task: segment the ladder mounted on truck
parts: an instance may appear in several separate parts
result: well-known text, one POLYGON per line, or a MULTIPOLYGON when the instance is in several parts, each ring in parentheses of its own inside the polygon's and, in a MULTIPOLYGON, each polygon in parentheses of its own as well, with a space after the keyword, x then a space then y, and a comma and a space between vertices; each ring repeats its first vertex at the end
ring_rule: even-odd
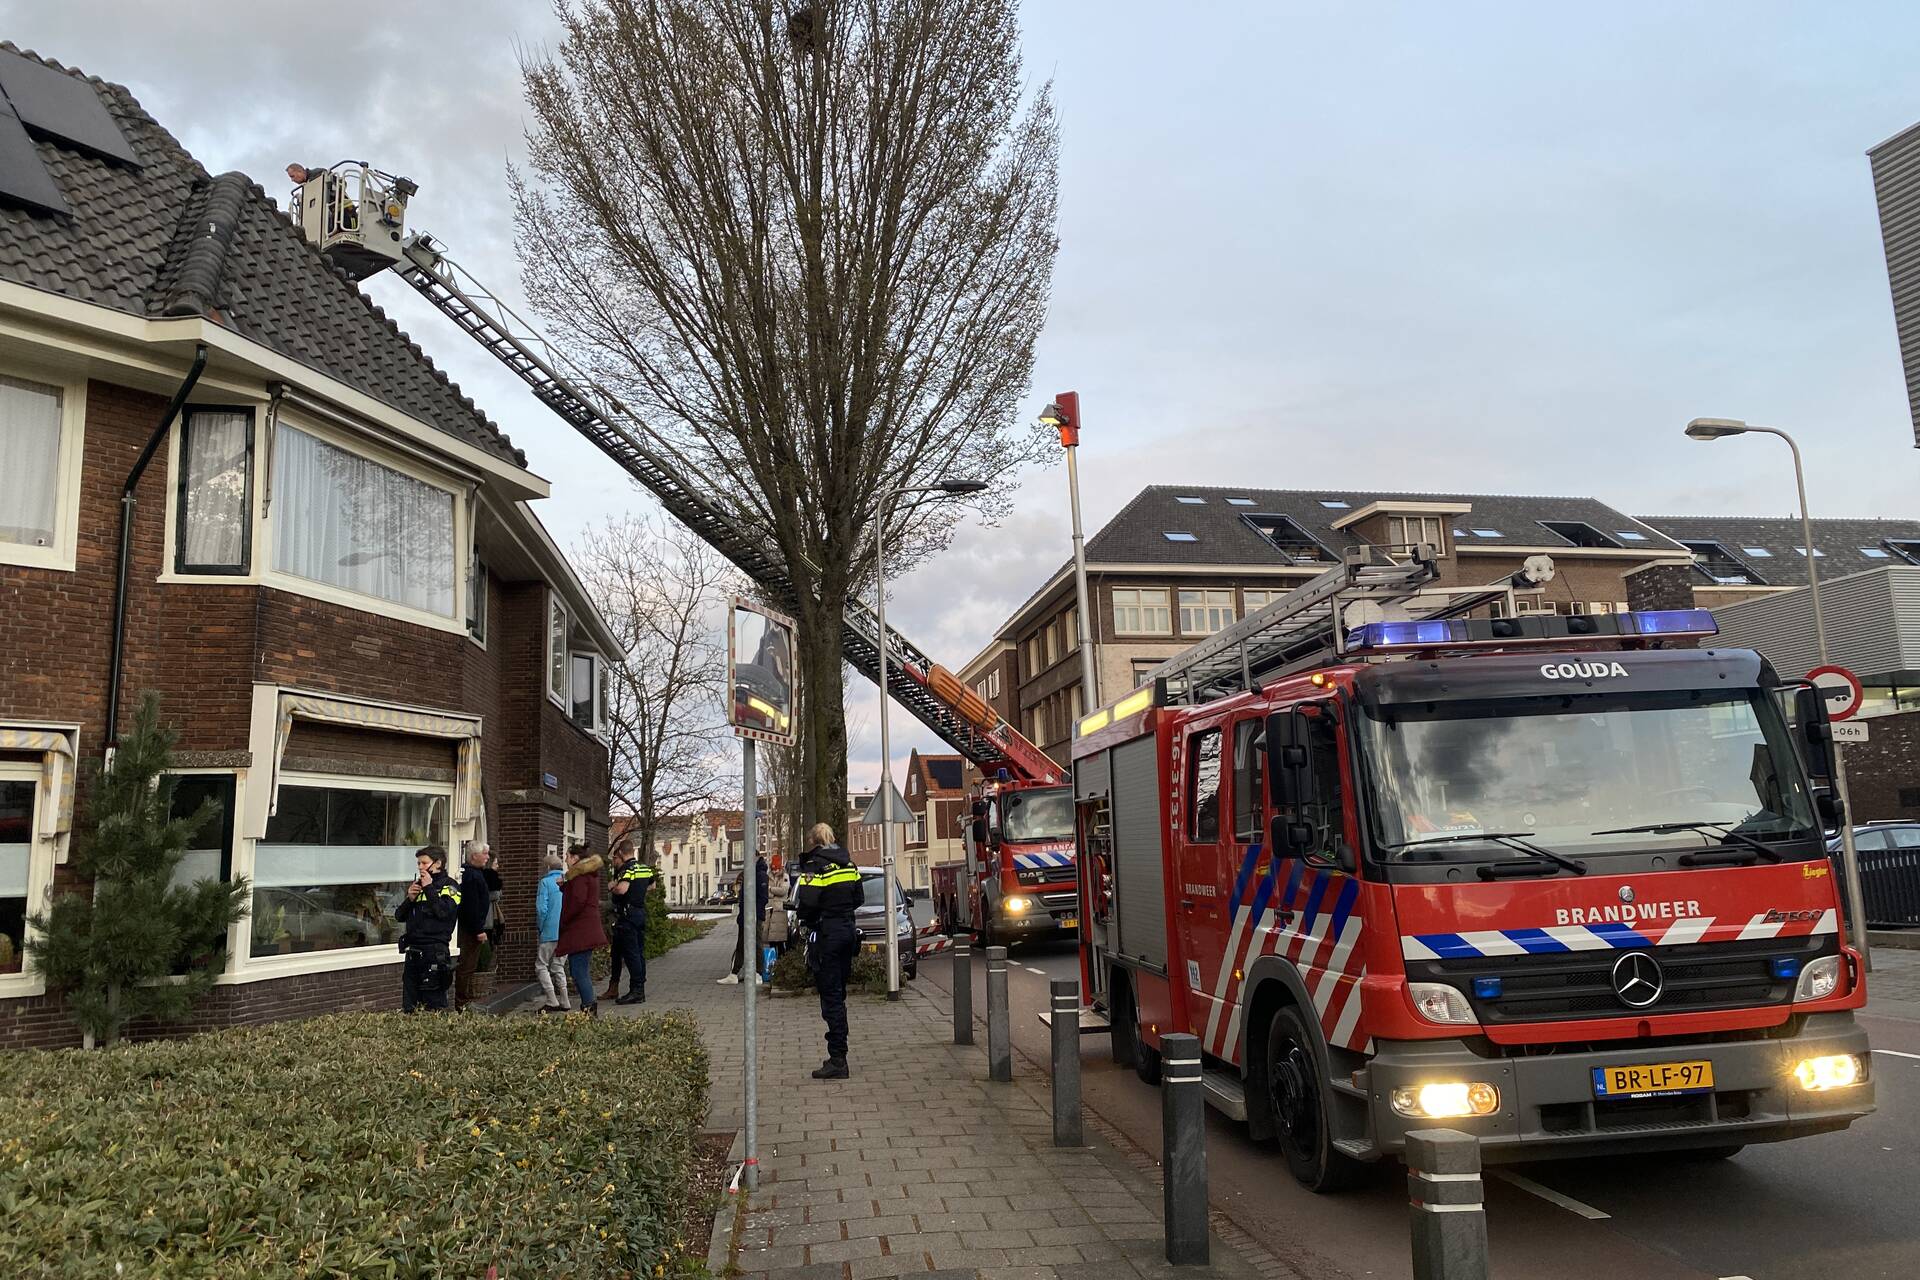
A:
MULTIPOLYGON (((420 294, 524 382, 540 400, 642 484, 670 514, 723 555, 782 607, 791 610, 797 591, 788 565, 766 540, 748 531, 735 515, 700 491, 662 451, 648 444, 637 416, 597 383, 424 234, 409 235, 393 269, 420 294)), ((982 701, 953 696, 959 683, 892 627, 888 627, 887 693, 957 752, 989 774, 1003 768, 1014 778, 1043 782, 1064 782, 1064 770, 982 701)), ((843 617, 842 647, 848 664, 878 683, 881 627, 866 605, 849 601, 843 617)))
POLYGON ((1165 680, 1168 704, 1199 704, 1255 685, 1258 681, 1338 660, 1346 651, 1347 634, 1357 625, 1384 619, 1389 610, 1402 610, 1417 597, 1437 602, 1418 617, 1433 620, 1463 616, 1486 604, 1504 600, 1511 611, 1513 589, 1541 586, 1557 572, 1550 556, 1529 556, 1522 570, 1487 586, 1429 588, 1438 576, 1435 548, 1424 543, 1406 547, 1404 560, 1389 556, 1374 546, 1362 544, 1342 550, 1342 563, 1244 618, 1170 658, 1148 673, 1149 680, 1165 680))
POLYGON ((1382 561, 1375 547, 1360 545, 1342 551, 1342 563, 1158 665, 1147 677, 1166 681, 1168 703, 1198 704, 1249 687, 1261 680, 1295 668, 1322 664, 1337 657, 1343 648, 1347 608, 1365 601, 1381 608, 1403 605, 1439 576, 1431 546, 1413 546, 1406 561, 1382 561))

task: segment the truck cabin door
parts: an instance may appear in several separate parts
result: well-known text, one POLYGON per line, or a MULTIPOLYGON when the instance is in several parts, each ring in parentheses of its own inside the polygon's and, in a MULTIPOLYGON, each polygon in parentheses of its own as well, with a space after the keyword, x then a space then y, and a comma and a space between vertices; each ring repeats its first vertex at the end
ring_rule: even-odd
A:
POLYGON ((1341 732, 1337 706, 1323 699, 1274 712, 1267 720, 1272 809, 1268 835, 1277 859, 1272 908, 1275 933, 1269 949, 1291 961, 1303 978, 1329 1045, 1353 1048, 1366 1039, 1359 1026, 1362 912, 1357 911, 1360 891, 1347 824, 1341 732))
POLYGON ((1224 878, 1223 869, 1232 832, 1224 808, 1227 802, 1225 724, 1217 724, 1188 732, 1184 742, 1180 829, 1176 843, 1177 902, 1176 927, 1183 972, 1173 977, 1187 986, 1194 1033, 1198 1034, 1217 1020, 1217 1010, 1225 997, 1222 966, 1226 946, 1224 878))

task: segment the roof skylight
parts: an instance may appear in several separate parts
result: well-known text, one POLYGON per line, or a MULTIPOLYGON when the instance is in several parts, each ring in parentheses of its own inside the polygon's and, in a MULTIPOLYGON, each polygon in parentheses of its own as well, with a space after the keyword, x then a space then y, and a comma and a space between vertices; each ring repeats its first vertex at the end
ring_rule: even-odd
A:
POLYGON ((1190 505, 1205 505, 1205 498, 1195 495, 1177 495, 1176 500, 1179 504, 1190 505))
POLYGON ((1193 543, 1198 541, 1197 537, 1193 533, 1185 531, 1164 531, 1163 536, 1168 542, 1183 543, 1193 543))

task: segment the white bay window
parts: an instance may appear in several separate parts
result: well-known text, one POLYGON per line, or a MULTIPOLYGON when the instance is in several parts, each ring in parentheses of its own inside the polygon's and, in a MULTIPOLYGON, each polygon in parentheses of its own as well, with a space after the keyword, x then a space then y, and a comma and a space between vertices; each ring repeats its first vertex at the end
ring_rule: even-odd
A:
POLYGON ((455 496, 451 491, 337 446, 305 431, 282 425, 274 445, 272 523, 276 571, 448 619, 456 617, 457 565, 455 496))

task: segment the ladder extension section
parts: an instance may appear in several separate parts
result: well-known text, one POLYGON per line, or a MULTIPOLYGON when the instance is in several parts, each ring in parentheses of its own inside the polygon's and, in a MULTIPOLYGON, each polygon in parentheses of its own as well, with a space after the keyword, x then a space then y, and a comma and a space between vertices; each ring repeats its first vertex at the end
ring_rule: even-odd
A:
MULTIPOLYGON (((618 419, 633 417, 617 399, 596 384, 516 313, 442 252, 427 236, 410 237, 395 270, 422 296, 529 386, 535 396, 647 488, 667 511, 726 558, 783 607, 792 608, 796 589, 785 562, 764 540, 748 533, 733 515, 707 498, 666 458, 618 419)), ((985 725, 965 716, 929 687, 932 659, 889 626, 887 693, 957 752, 989 773, 1003 767, 1022 780, 1054 781, 1064 776, 1054 762, 996 714, 985 725)), ((880 646, 878 620, 864 604, 849 602, 842 621, 845 660, 868 679, 878 682, 880 646)))
POLYGON ((1339 655, 1344 632, 1343 609, 1356 602, 1367 601, 1383 606, 1405 603, 1438 576, 1430 548, 1417 547, 1408 562, 1376 563, 1372 547, 1357 547, 1344 552, 1343 563, 1162 663, 1148 674, 1150 679, 1167 679, 1170 702, 1201 703, 1250 687, 1255 681, 1295 668, 1321 664, 1339 655))

